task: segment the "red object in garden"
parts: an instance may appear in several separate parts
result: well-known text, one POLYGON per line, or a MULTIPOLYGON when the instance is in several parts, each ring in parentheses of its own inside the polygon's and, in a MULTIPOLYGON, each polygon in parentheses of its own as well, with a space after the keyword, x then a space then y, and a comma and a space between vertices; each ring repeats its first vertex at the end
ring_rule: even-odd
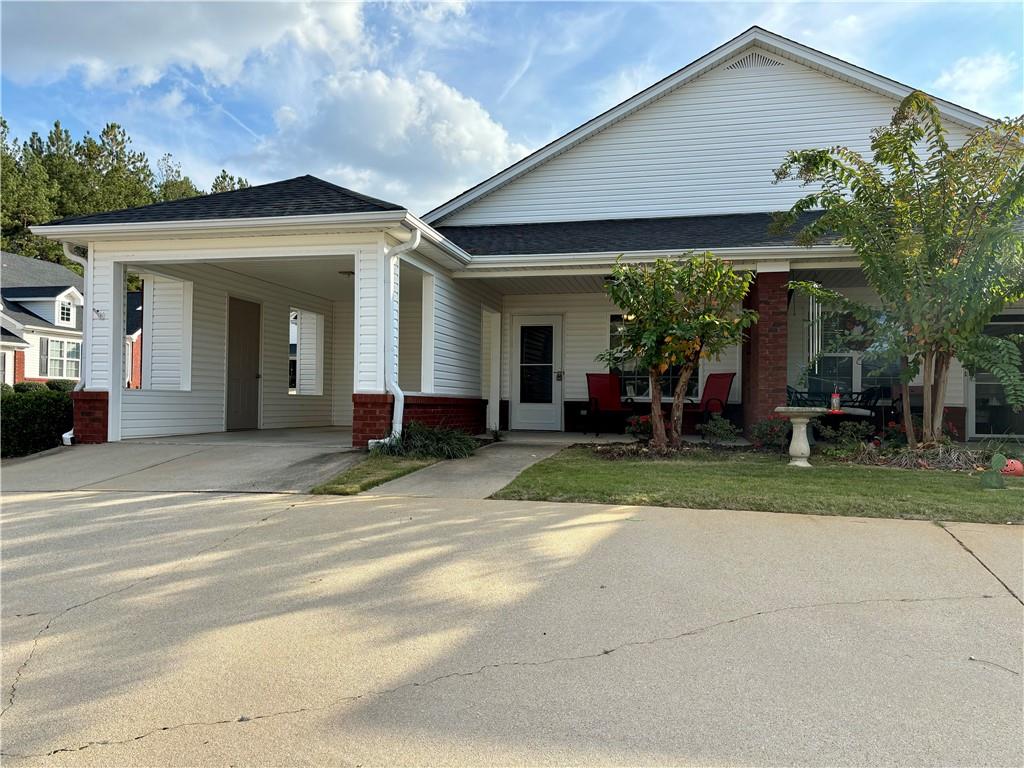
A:
POLYGON ((1024 477, 1024 464, 1020 460, 1012 459, 1008 459, 1005 465, 1001 471, 1002 474, 1009 476, 1020 477, 1024 477))
POLYGON ((632 413, 632 407, 621 402, 621 387, 619 375, 612 373, 586 373, 587 378, 590 422, 595 435, 599 434, 602 419, 623 417, 632 413))
POLYGON ((833 414, 842 414, 841 400, 841 396, 837 389, 835 389, 831 396, 831 405, 830 412, 833 414))
POLYGON ((705 381, 700 401, 693 410, 706 416, 712 413, 723 413, 728 399, 735 373, 713 373, 708 375, 705 381))

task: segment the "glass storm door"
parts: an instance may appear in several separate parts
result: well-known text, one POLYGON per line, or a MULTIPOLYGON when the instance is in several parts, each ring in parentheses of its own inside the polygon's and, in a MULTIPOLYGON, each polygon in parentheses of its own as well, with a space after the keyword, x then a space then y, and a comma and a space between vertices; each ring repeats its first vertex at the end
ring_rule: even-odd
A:
POLYGON ((510 428, 522 430, 562 430, 562 316, 518 316, 513 318, 512 381, 512 398, 510 412, 510 428))

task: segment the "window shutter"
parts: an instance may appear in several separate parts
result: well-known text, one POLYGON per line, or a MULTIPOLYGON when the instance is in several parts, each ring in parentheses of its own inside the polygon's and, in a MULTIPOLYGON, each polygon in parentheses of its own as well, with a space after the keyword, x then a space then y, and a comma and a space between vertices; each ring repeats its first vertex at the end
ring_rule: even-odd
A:
POLYGON ((39 356, 39 374, 42 378, 48 376, 48 352, 49 340, 44 337, 40 339, 39 356))

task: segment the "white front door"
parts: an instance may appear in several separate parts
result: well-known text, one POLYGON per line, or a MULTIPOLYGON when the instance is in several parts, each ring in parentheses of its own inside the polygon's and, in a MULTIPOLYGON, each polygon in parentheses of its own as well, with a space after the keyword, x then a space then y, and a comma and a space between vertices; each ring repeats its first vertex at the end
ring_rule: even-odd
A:
POLYGON ((514 316, 512 330, 512 397, 510 411, 510 428, 522 430, 562 430, 562 316, 514 316))

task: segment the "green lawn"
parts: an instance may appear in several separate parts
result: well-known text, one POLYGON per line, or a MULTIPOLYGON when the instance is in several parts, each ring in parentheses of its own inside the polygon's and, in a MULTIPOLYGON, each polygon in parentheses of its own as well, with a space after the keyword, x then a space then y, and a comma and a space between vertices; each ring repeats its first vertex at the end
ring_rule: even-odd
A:
POLYGON ((331 480, 313 488, 311 492, 315 494, 342 495, 354 495, 393 479, 400 477, 438 462, 437 458, 416 458, 400 456, 370 455, 361 462, 350 467, 331 480))
POLYGON ((1024 480, 1007 477, 1007 490, 980 490, 978 479, 962 473, 931 471, 912 471, 831 463, 821 458, 811 458, 816 465, 811 470, 787 467, 785 457, 750 452, 702 454, 664 460, 630 459, 611 460, 595 456, 587 446, 573 446, 529 468, 507 486, 495 494, 494 498, 753 510, 800 513, 998 523, 1024 520, 1024 480))

